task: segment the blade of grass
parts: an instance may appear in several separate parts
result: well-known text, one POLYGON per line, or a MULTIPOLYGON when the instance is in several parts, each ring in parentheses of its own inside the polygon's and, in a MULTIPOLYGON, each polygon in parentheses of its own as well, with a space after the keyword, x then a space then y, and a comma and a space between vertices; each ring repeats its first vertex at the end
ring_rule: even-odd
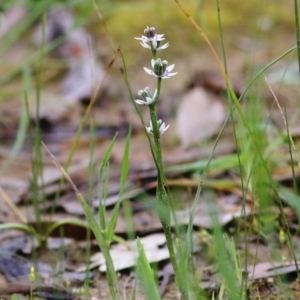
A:
POLYGON ((132 300, 136 300, 136 281, 134 281, 134 285, 132 291, 130 299, 132 300))
POLYGON ((283 201, 291 207, 296 212, 299 222, 300 216, 300 198, 298 194, 285 187, 281 185, 278 186, 278 191, 279 195, 283 200, 283 201))
POLYGON ((117 132, 114 137, 110 143, 103 157, 99 171, 98 181, 99 189, 98 188, 99 203, 98 212, 99 216, 100 228, 105 231, 106 231, 106 213, 105 202, 107 194, 107 190, 109 177, 109 160, 111 156, 112 150, 115 143, 117 136, 117 132), (104 175, 105 171, 107 171, 105 175, 105 182, 103 186, 104 175))
MULTIPOLYGON (((229 76, 228 73, 227 60, 225 48, 225 44, 223 34, 223 29, 221 17, 221 12, 220 1, 216 0, 217 6, 218 21, 220 37, 221 44, 222 48, 222 52, 224 64, 224 70, 226 75, 229 76)), ((227 91, 227 97, 230 107, 230 115, 229 115, 231 119, 234 138, 236 149, 239 149, 237 134, 237 132, 234 120, 233 111, 234 106, 230 91, 229 92, 229 87, 227 82, 226 81, 227 91)), ((242 193, 242 217, 246 215, 246 199, 245 190, 243 176, 240 176, 241 189, 242 193)), ((247 265, 248 257, 248 240, 245 236, 245 258, 244 262, 246 268, 247 265)), ((243 173, 242 163, 241 158, 239 150, 237 153, 239 173, 242 175, 243 173)), ((247 285, 247 278, 245 275, 245 279, 241 287, 241 289, 246 289, 247 285)))
MULTIPOLYGON (((0 52, 0 57, 7 51, 8 51, 12 44, 21 38, 24 34, 27 29, 33 24, 46 12, 53 6, 54 2, 52 1, 34 1, 36 2, 28 5, 28 13, 26 17, 19 22, 16 27, 11 29, 7 35, 1 37, 0 52)), ((89 14, 89 10, 83 10, 82 7, 87 4, 83 1, 72 1, 64 3, 64 7, 74 7, 78 6, 78 10, 80 10, 80 14, 75 18, 74 23, 74 27, 68 32, 66 32, 66 35, 61 36, 45 45, 45 50, 44 54, 48 53, 54 49, 63 42, 70 32, 75 28, 82 26, 86 21, 89 14)), ((13 70, 8 72, 0 78, 0 86, 6 84, 21 72, 27 66, 34 64, 40 60, 40 52, 38 51, 29 57, 21 61, 13 70)), ((12 1, 5 1, 8 2, 14 2, 12 1)), ((90 10, 92 7, 90 4, 90 10)))
MULTIPOLYGON (((40 95, 41 93, 42 73, 44 53, 45 43, 45 34, 46 18, 46 14, 44 11, 42 18, 42 41, 41 46, 39 50, 40 54, 40 57, 38 69, 36 77, 36 100, 35 107, 36 113, 35 118, 36 122, 34 130, 35 137, 33 143, 32 168, 32 178, 31 182, 32 198, 32 202, 34 209, 35 216, 37 224, 38 232, 42 234, 41 217, 40 204, 44 197, 43 189, 44 185, 43 170, 43 162, 41 144, 41 138, 40 115, 40 103, 41 99, 40 95)), ((39 243, 43 245, 45 244, 45 240, 40 240, 39 243)))
POLYGON ((129 170, 130 160, 130 156, 129 158, 130 152, 130 143, 132 128, 132 126, 130 126, 126 140, 124 153, 122 163, 121 171, 120 186, 119 196, 120 198, 123 194, 126 187, 127 179, 129 170))
MULTIPOLYGON (((294 168, 293 151, 296 158, 298 164, 298 168, 300 165, 297 151, 290 133, 287 119, 286 114, 283 114, 283 112, 276 96, 266 77, 265 76, 265 80, 273 96, 278 107, 284 122, 287 131, 289 150, 291 162, 291 165, 293 177, 294 193, 297 194, 298 188, 297 182, 295 174, 294 168)), ((289 228, 289 226, 287 226, 287 222, 285 222, 286 227, 285 229, 288 241, 292 254, 296 268, 298 276, 298 280, 299 278, 299 268, 298 264, 295 250, 294 246, 292 242, 292 237, 289 228)), ((298 47, 298 55, 300 54, 300 50, 298 47)), ((299 213, 298 215, 298 220, 299 218, 299 213)), ((300 73, 300 68, 299 71, 300 73)))
POLYGON ((137 239, 138 254, 137 263, 137 268, 136 266, 137 275, 142 286, 146 299, 151 300, 161 300, 157 286, 157 285, 155 281, 154 274, 149 263, 142 244, 139 239, 138 237, 137 239))
MULTIPOLYGON (((264 71, 274 64, 280 60, 285 56, 295 50, 297 46, 291 48, 260 70, 254 77, 246 87, 244 91, 241 96, 237 99, 230 82, 225 72, 220 59, 212 44, 203 31, 194 20, 183 7, 178 0, 174 0, 180 9, 186 16, 189 20, 193 26, 202 36, 209 46, 217 62, 226 82, 235 105, 232 110, 231 113, 236 109, 237 109, 240 116, 243 121, 243 123, 249 133, 250 137, 258 151, 258 154, 263 165, 265 169, 267 175, 269 179, 272 184, 271 187, 273 188, 281 210, 283 210, 282 205, 278 196, 275 183, 272 180, 272 178, 268 170, 266 163, 263 158, 262 153, 259 152, 259 148, 256 142, 253 137, 252 132, 245 120, 244 114, 239 104, 239 103, 251 86, 264 71)), ((225 121, 217 137, 211 154, 209 158, 206 166, 202 175, 202 179, 200 183, 195 196, 193 205, 191 211, 191 215, 189 224, 188 229, 188 236, 189 236, 193 226, 193 222, 200 197, 200 195, 202 188, 202 181, 205 177, 209 168, 210 164, 220 137, 224 130, 225 126, 231 116, 229 115, 225 121)), ((190 242, 188 240, 188 245, 190 242)))
POLYGON ((0 173, 3 173, 13 161, 14 159, 21 149, 24 143, 26 137, 26 133, 28 128, 29 122, 29 116, 27 112, 27 108, 26 108, 28 101, 28 97, 30 89, 30 75, 27 68, 23 71, 23 80, 25 88, 24 96, 25 100, 22 106, 21 115, 17 133, 15 140, 9 155, 6 159, 4 163, 2 165, 0 169, 0 173))
POLYGON ((124 153, 122 163, 121 172, 120 185, 119 196, 118 194, 119 199, 114 207, 108 227, 107 232, 107 237, 110 242, 113 238, 114 233, 116 225, 118 219, 120 204, 121 204, 122 196, 124 193, 126 186, 129 169, 129 163, 130 145, 131 131, 132 127, 130 126, 128 134, 126 139, 124 153))
POLYGON ((228 292, 229 299, 234 300, 239 300, 243 299, 238 292, 239 286, 238 288, 236 274, 234 273, 238 270, 234 270, 228 250, 226 246, 226 240, 224 235, 222 231, 222 228, 217 218, 212 211, 210 214, 214 224, 214 245, 216 253, 218 270, 220 273, 225 284, 226 288, 228 292))
POLYGON ((169 172, 189 172, 200 171, 198 172, 205 170, 208 164, 209 162, 209 164, 212 169, 216 169, 221 172, 224 171, 229 170, 238 166, 238 159, 236 155, 226 155, 228 156, 223 156, 213 159, 209 160, 209 159, 201 161, 195 161, 197 162, 183 164, 172 166, 166 167, 166 171, 169 172))
POLYGON ((32 227, 25 224, 17 223, 8 223, 4 224, 0 224, 0 230, 10 230, 8 229, 14 230, 18 230, 26 232, 36 237, 38 237, 38 234, 32 227))
POLYGON ((299 71, 298 69, 299 75, 300 78, 300 36, 299 19, 298 4, 298 0, 294 0, 294 5, 295 23, 295 29, 296 37, 298 60, 298 65, 299 71))
POLYGON ((88 229, 90 229, 89 223, 85 221, 78 219, 71 218, 67 218, 60 221, 58 221, 51 225, 47 230, 46 237, 50 236, 53 231, 58 228, 65 225, 72 225, 82 227, 88 229))
POLYGON ((92 210, 77 188, 72 180, 63 168, 49 150, 46 145, 42 141, 42 143, 49 155, 52 162, 58 169, 71 185, 76 194, 76 195, 82 206, 90 227, 94 234, 96 238, 98 244, 105 258, 107 269, 107 275, 109 284, 109 288, 111 296, 113 300, 117 300, 118 298, 119 292, 117 276, 114 267, 112 259, 110 253, 109 248, 109 244, 105 238, 105 234, 100 228, 93 214, 92 210))

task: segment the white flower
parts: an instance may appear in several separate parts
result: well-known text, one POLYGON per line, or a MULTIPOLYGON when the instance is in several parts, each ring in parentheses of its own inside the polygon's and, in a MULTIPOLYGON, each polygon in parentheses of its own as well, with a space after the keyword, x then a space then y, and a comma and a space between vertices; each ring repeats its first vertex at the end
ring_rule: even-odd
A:
MULTIPOLYGON (((154 41, 156 42, 151 42, 153 43, 153 47, 157 50, 161 50, 165 49, 169 46, 169 42, 168 42, 165 44, 161 46, 160 45, 160 41, 154 41)), ((149 49, 151 49, 151 46, 148 45, 147 42, 148 41, 142 40, 143 41, 139 43, 143 46, 142 47, 149 49)))
POLYGON ((161 50, 166 49, 169 45, 169 43, 163 44, 165 45, 160 45, 160 42, 166 38, 162 37, 165 35, 163 34, 156 34, 155 32, 155 28, 153 27, 149 28, 147 25, 147 27, 144 31, 144 32, 146 35, 145 37, 143 34, 141 38, 136 38, 135 36, 135 39, 140 40, 140 43, 144 48, 151 49, 151 46, 147 44, 150 43, 152 43, 153 48, 157 50, 161 50))
MULTIPOLYGON (((164 122, 161 121, 163 120, 158 120, 157 122, 159 129, 160 136, 161 135, 168 129, 170 125, 166 126, 164 122)), ((148 133, 153 135, 153 128, 151 120, 150 122, 150 127, 145 126, 146 130, 148 133)))
POLYGON ((139 95, 142 96, 143 100, 137 99, 134 101, 138 104, 143 105, 149 105, 153 103, 155 101, 157 93, 157 88, 152 96, 148 87, 145 88, 145 89, 138 92, 139 95))
POLYGON ((176 75, 178 72, 174 73, 170 73, 173 69, 175 65, 176 64, 173 64, 167 67, 168 62, 165 60, 162 61, 159 57, 157 60, 152 59, 151 62, 151 63, 153 70, 151 70, 147 68, 144 67, 145 72, 156 77, 161 77, 162 79, 169 78, 172 76, 176 75))

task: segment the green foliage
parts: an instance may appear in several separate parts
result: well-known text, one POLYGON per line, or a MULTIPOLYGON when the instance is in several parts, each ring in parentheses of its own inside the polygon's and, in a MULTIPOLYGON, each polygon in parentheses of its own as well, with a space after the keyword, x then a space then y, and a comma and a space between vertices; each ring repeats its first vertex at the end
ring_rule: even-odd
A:
POLYGON ((131 131, 131 127, 130 127, 126 140, 123 159, 122 164, 121 170, 120 187, 119 194, 119 198, 113 210, 111 218, 108 226, 107 233, 107 237, 109 241, 111 241, 113 237, 116 224, 118 219, 120 204, 121 204, 122 196, 124 193, 127 181, 127 178, 129 170, 129 163, 130 145, 131 131))
POLYGON ((99 217, 99 222, 100 226, 103 231, 106 231, 106 210, 105 205, 107 186, 108 188, 109 177, 108 173, 107 173, 109 169, 109 160, 117 137, 117 133, 110 143, 105 153, 100 166, 99 173, 98 183, 99 187, 99 205, 98 209, 99 217), (104 181, 104 186, 103 184, 104 181))
POLYGON ((151 300, 161 300, 157 287, 154 274, 152 269, 145 254, 143 246, 138 237, 137 239, 138 255, 136 268, 137 274, 139 281, 141 284, 146 299, 151 300))

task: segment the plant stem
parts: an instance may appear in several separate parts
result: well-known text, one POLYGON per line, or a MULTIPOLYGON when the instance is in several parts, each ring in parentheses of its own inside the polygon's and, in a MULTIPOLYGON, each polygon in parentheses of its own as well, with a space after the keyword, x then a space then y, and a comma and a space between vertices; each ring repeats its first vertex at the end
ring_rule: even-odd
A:
POLYGON ((294 0, 294 4, 295 20, 296 39, 297 45, 298 60, 299 72, 299 77, 300 75, 300 31, 299 24, 298 7, 298 3, 297 5, 298 0, 294 0))
POLYGON ((187 294, 187 289, 183 287, 185 286, 179 270, 173 243, 171 225, 171 219, 170 214, 171 208, 168 195, 165 188, 165 179, 163 167, 162 154, 159 127, 157 117, 156 108, 156 104, 159 97, 161 86, 161 79, 159 76, 157 83, 157 94, 156 99, 153 104, 149 105, 151 122, 152 124, 154 141, 156 158, 157 162, 157 180, 158 182, 156 194, 158 202, 158 215, 163 228, 169 253, 171 263, 174 269, 175 277, 183 297, 183 299, 188 299, 187 294))
MULTIPOLYGON (((189 299, 188 286, 186 278, 183 277, 179 269, 179 266, 177 261, 172 237, 171 222, 171 206, 170 199, 166 190, 165 185, 165 178, 163 166, 162 153, 160 137, 160 126, 163 124, 158 122, 156 110, 156 105, 158 101, 160 94, 162 77, 157 77, 157 91, 156 96, 153 102, 149 106, 149 108, 154 145, 152 143, 150 139, 149 140, 151 150, 153 158, 155 162, 157 170, 157 188, 156 192, 157 200, 157 209, 159 218, 163 228, 169 253, 170 260, 174 270, 175 276, 176 281, 182 295, 182 299, 187 300, 189 299)), ((150 43, 152 58, 153 60, 157 60, 157 50, 152 41, 150 43)), ((147 134, 148 138, 150 136, 147 134)))

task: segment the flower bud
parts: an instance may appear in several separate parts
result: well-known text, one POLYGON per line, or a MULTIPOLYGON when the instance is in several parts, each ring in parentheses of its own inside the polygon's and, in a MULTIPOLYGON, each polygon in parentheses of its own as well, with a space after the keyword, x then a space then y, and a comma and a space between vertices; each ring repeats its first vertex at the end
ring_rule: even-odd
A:
POLYGON ((165 61, 167 60, 161 61, 161 59, 157 59, 154 66, 154 72, 157 76, 162 77, 165 72, 167 67, 167 63, 169 62, 165 61))
POLYGON ((155 28, 153 27, 148 27, 144 30, 144 34, 145 33, 147 38, 150 40, 154 38, 155 36, 155 28))
POLYGON ((150 98, 152 98, 152 96, 150 92, 148 87, 147 87, 143 90, 141 90, 137 93, 141 96, 142 96, 145 101, 146 101, 147 97, 150 98))

